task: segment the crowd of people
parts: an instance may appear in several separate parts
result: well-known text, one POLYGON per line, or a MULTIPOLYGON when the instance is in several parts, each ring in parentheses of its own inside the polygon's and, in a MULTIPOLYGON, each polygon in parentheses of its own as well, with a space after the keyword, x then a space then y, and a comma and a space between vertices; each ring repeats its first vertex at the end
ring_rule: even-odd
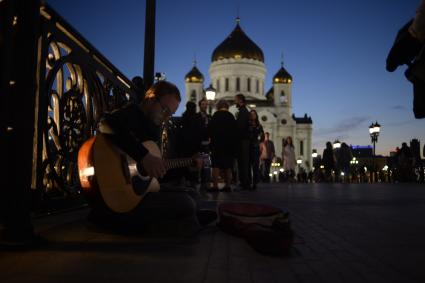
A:
POLYGON ((320 160, 316 160, 313 165, 314 170, 308 175, 307 180, 311 182, 416 182, 424 182, 424 170, 419 153, 415 157, 407 143, 403 142, 401 148, 397 147, 395 155, 386 159, 386 166, 379 167, 373 158, 362 164, 351 163, 357 159, 353 155, 351 148, 346 143, 342 143, 340 148, 334 149, 331 142, 327 142, 320 160))
MULTIPOLYGON (((211 162, 211 174, 202 169, 200 174, 187 172, 185 176, 186 185, 194 186, 198 181, 201 188, 211 192, 231 192, 238 184, 239 190, 256 190, 259 182, 269 182, 270 169, 272 162, 276 156, 274 144, 270 137, 270 133, 264 131, 256 111, 246 108, 246 100, 244 94, 236 94, 234 102, 238 110, 235 116, 229 111, 230 103, 225 100, 220 100, 215 104, 216 110, 212 116, 207 113, 209 102, 204 98, 198 102, 199 112, 196 112, 196 104, 190 101, 186 103, 186 109, 182 116, 178 139, 177 150, 181 156, 192 156, 198 152, 210 154, 211 162), (218 187, 221 181, 225 184, 222 188, 218 187)), ((291 137, 286 140, 287 147, 285 153, 287 162, 286 166, 293 177, 295 170, 295 155, 291 137)))
POLYGON ((386 173, 370 167, 364 170, 364 166, 352 165, 353 154, 350 146, 343 142, 339 148, 335 149, 331 142, 327 142, 320 160, 313 158, 313 164, 297 164, 295 149, 292 137, 289 136, 283 140, 281 156, 276 154, 274 144, 270 137, 270 133, 264 131, 256 111, 247 109, 244 95, 239 94, 235 96, 234 103, 239 110, 234 116, 229 110, 229 102, 225 100, 220 100, 215 104, 216 110, 212 116, 207 113, 210 104, 205 98, 198 102, 199 112, 194 102, 187 102, 185 111, 182 116, 180 129, 178 135, 178 151, 181 156, 192 156, 200 152, 208 155, 211 159, 211 171, 188 169, 185 175, 186 185, 194 187, 200 184, 201 189, 211 192, 229 192, 237 188, 241 190, 256 190, 259 182, 267 183, 271 181, 288 182, 363 182, 392 181, 396 182, 411 181, 416 180, 415 167, 408 145, 404 143, 393 159, 386 173), (271 172, 271 165, 277 161, 281 166, 276 177, 276 168, 271 172), (218 186, 222 182, 224 186, 218 186))

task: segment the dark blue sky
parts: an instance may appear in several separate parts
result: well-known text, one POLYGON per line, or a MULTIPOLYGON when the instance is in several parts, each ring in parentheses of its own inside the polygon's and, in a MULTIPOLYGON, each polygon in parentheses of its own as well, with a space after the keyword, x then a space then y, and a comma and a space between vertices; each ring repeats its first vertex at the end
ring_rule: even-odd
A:
MULTIPOLYGON (((254 0, 239 1, 219 0, 198 1, 186 0, 157 0, 155 71, 164 72, 168 80, 174 82, 184 95, 184 76, 191 69, 193 60, 196 55, 197 65, 206 78, 205 87, 209 84, 208 73, 212 52, 227 36, 235 26, 235 18, 239 13, 242 29, 263 50, 267 69, 265 92, 270 88, 272 78, 279 68, 283 51, 285 67, 293 77, 293 111, 298 117, 307 113, 314 120, 313 145, 321 152, 326 141, 338 139, 354 145, 370 145, 368 126, 376 120, 383 126, 377 146, 377 153, 386 155, 404 141, 409 142, 413 137, 425 142, 424 120, 415 120, 412 111, 412 86, 404 77, 405 66, 393 73, 385 72, 385 59, 399 28, 414 16, 419 0, 294 0, 290 1, 254 0)), ((132 0, 112 1, 91 0, 57 1, 50 0, 49 4, 54 8, 117 67, 130 78, 142 74, 143 65, 145 1, 132 0)), ((184 110, 184 100, 178 113, 184 110)))

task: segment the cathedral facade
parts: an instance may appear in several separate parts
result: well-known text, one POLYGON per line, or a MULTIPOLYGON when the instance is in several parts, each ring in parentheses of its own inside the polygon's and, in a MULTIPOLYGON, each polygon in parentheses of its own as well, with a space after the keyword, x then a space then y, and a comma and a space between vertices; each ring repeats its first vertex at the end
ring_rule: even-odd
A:
MULTIPOLYGON (((283 140, 290 135, 294 143, 297 160, 302 160, 300 165, 307 169, 311 169, 312 161, 312 119, 306 115, 297 118, 292 111, 292 85, 293 79, 281 62, 281 67, 272 78, 272 87, 265 93, 266 67, 264 63, 264 55, 262 51, 245 33, 240 26, 238 18, 236 26, 227 38, 213 50, 209 72, 210 81, 216 92, 215 100, 227 99, 232 105, 236 94, 240 93, 246 96, 248 109, 255 109, 265 132, 269 132, 271 140, 275 143, 276 157, 281 157, 283 140)), ((192 101, 196 103, 205 96, 204 85, 204 77, 195 64, 185 77, 185 87, 186 101, 192 101)), ((234 115, 237 110, 233 105, 230 110, 234 115)))

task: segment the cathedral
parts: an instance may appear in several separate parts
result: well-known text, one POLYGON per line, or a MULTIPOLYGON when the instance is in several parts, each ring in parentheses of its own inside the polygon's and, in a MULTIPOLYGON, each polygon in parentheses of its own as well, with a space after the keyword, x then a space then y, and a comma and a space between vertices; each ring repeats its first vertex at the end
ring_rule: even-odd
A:
MULTIPOLYGON (((266 69, 263 51, 245 33, 240 26, 239 17, 236 22, 236 26, 227 38, 215 48, 212 54, 209 74, 211 85, 216 91, 215 100, 224 99, 229 101, 232 105, 236 94, 240 93, 246 96, 248 109, 255 109, 265 132, 269 132, 271 140, 275 143, 276 157, 282 157, 282 140, 291 135, 295 147, 296 159, 301 161, 300 165, 307 169, 311 169, 312 161, 312 118, 306 115, 297 118, 292 111, 292 86, 293 78, 284 67, 283 63, 272 79, 272 87, 266 92, 264 91, 265 85, 266 69)), ((204 76, 196 66, 196 62, 185 78, 185 87, 186 101, 192 101, 196 103, 205 96, 204 85, 204 76)), ((238 111, 233 105, 229 110, 234 114, 238 111)))

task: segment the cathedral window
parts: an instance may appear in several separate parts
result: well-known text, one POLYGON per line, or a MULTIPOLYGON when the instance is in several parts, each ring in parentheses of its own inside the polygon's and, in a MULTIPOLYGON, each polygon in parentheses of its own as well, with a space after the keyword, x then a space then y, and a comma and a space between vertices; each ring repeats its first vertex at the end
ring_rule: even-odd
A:
POLYGON ((282 90, 280 94, 280 103, 282 104, 287 103, 287 98, 284 91, 282 90))
POLYGON ((301 139, 299 148, 300 150, 300 155, 303 156, 304 154, 304 143, 301 139))
POLYGON ((256 93, 259 93, 259 80, 256 80, 256 93))
POLYGON ((251 79, 249 78, 247 78, 247 91, 250 92, 251 92, 251 79))
POLYGON ((268 120, 267 116, 263 115, 261 118, 262 121, 265 122, 268 120))
POLYGON ((197 94, 196 95, 196 90, 192 90, 190 97, 190 101, 195 102, 196 102, 197 94))
POLYGON ((225 90, 226 92, 229 91, 229 80, 227 77, 225 80, 225 90))
POLYGON ((240 78, 236 78, 236 91, 240 91, 240 78))

